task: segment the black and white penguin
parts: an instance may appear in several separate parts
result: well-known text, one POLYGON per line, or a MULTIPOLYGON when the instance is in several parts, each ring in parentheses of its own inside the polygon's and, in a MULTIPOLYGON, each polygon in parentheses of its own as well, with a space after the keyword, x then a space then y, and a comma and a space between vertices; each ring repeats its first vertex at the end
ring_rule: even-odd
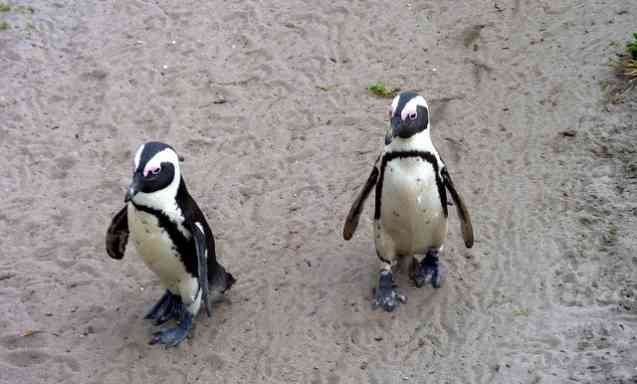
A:
POLYGON ((357 227, 364 203, 371 192, 375 187, 374 234, 377 254, 382 262, 378 286, 375 290, 374 305, 389 311, 394 310, 400 302, 406 302, 406 297, 397 291, 392 274, 392 268, 400 258, 413 256, 411 276, 418 288, 430 281, 434 288, 440 287, 443 279, 443 268, 439 266, 439 256, 447 235, 447 190, 451 196, 456 206, 466 247, 471 248, 474 241, 471 220, 464 202, 453 183, 448 170, 431 141, 430 132, 429 109, 425 98, 413 92, 402 92, 393 99, 389 111, 390 127, 385 139, 385 148, 378 158, 367 181, 351 207, 344 226, 343 235, 346 240, 351 239, 357 227))
POLYGON ((106 248, 108 255, 115 259, 123 259, 129 234, 146 266, 158 276, 166 292, 145 317, 160 325, 171 319, 178 322, 177 327, 164 329, 154 333, 151 344, 161 343, 167 347, 176 346, 186 337, 203 301, 207 313, 210 317, 209 291, 220 294, 231 288, 236 279, 219 264, 216 258, 214 237, 203 214, 188 191, 180 170, 179 157, 173 148, 166 144, 158 142, 149 142, 140 146, 135 154, 133 179, 125 198, 126 206, 117 213, 107 231, 106 248))

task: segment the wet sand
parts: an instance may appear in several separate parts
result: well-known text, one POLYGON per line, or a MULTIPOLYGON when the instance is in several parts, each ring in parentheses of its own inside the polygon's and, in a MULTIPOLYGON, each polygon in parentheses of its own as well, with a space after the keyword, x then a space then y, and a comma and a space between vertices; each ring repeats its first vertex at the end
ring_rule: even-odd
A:
POLYGON ((633 90, 620 105, 609 103, 603 86, 614 79, 607 62, 619 49, 609 43, 626 40, 634 30, 637 4, 627 1, 424 1, 420 2, 210 1, 38 1, 0 15, 10 26, 0 33, 0 228, 3 260, 0 267, 0 383, 507 383, 633 383, 637 381, 637 154, 637 98, 633 90), (423 93, 431 107, 432 136, 472 214, 477 240, 473 249, 465 250, 454 212, 443 260, 450 273, 443 289, 415 288, 404 274, 397 279, 410 301, 391 314, 370 309, 378 265, 372 239, 370 200, 353 241, 343 242, 340 231, 346 214, 382 146, 389 100, 370 95, 365 88, 375 81, 423 93), (141 318, 163 291, 131 247, 123 261, 110 260, 104 251, 104 234, 112 216, 122 207, 135 147, 148 139, 169 142, 186 158, 183 167, 186 181, 223 246, 221 261, 239 279, 224 302, 214 305, 211 319, 200 313, 191 338, 172 351, 146 345, 154 328, 141 318))

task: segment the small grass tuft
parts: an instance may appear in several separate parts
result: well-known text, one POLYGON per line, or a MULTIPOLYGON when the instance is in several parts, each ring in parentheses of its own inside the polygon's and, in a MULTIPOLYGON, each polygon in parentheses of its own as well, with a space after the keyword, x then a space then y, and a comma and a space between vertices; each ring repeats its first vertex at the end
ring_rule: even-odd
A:
POLYGON ((637 59, 625 59, 622 64, 623 66, 623 74, 628 80, 630 83, 637 81, 637 59))
POLYGON ((618 81, 603 86, 602 89, 607 95, 608 101, 613 104, 623 103, 625 94, 637 85, 637 33, 632 33, 632 40, 624 44, 622 53, 617 54, 617 58, 610 58, 610 65, 614 70, 618 81))
POLYGON ((4 3, 0 3, 0 12, 9 12, 11 10, 11 6, 8 4, 4 3))
POLYGON ((0 31, 3 31, 9 29, 10 27, 9 23, 5 21, 0 21, 0 31))
POLYGON ((35 10, 32 6, 21 5, 19 5, 15 7, 15 11, 19 13, 28 14, 32 14, 36 11, 35 10))
POLYGON ((628 81, 628 86, 632 87, 637 80, 637 33, 632 33, 633 40, 626 43, 624 50, 624 53, 618 55, 618 59, 612 60, 612 62, 616 69, 618 75, 628 81))
POLYGON ((384 83, 380 82, 375 83, 368 86, 368 91, 377 96, 388 98, 394 97, 400 90, 399 88, 388 88, 384 83))
POLYGON ((337 86, 338 85, 317 85, 316 88, 323 91, 327 92, 328 91, 334 90, 337 86))
POLYGON ((522 309, 514 309, 512 312, 513 316, 528 316, 529 314, 529 310, 525 308, 520 308, 522 309))
POLYGON ((610 223, 608 227, 608 232, 604 235, 603 239, 605 244, 609 246, 610 246, 616 243, 618 238, 618 229, 616 225, 612 223, 610 223))
POLYGON ((617 85, 613 89, 609 89, 614 96, 620 95, 623 100, 623 95, 637 84, 637 60, 633 59, 629 54, 625 54, 611 60, 611 65, 614 69, 617 77, 622 83, 617 85))

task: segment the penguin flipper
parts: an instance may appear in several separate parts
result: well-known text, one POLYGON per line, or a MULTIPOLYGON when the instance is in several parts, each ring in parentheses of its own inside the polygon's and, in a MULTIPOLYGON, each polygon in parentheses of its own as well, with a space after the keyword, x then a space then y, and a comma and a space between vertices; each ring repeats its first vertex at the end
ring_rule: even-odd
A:
POLYGON ((379 171, 377 167, 375 166, 358 196, 352 205, 346 219, 343 231, 343 236, 345 240, 350 240, 352 237, 357 227, 365 202, 376 183, 378 179, 379 171))
POLYGON ((461 223, 461 229, 464 241, 467 248, 472 248, 474 241, 474 236, 472 224, 467 208, 461 196, 456 189, 446 167, 444 167, 441 172, 444 184, 446 188, 450 193, 456 207, 457 213, 461 223))
POLYGON ((191 229, 191 231, 195 244, 197 259, 197 274, 199 284, 202 291, 202 297, 201 299, 205 306, 208 317, 211 317, 211 312, 209 300, 209 291, 208 268, 208 250, 205 233, 202 224, 196 221, 191 229))
POLYGON ((111 258, 119 260, 123 258, 125 253, 125 250, 129 234, 127 214, 127 206, 126 206, 118 212, 114 217, 107 231, 106 238, 106 251, 111 258))

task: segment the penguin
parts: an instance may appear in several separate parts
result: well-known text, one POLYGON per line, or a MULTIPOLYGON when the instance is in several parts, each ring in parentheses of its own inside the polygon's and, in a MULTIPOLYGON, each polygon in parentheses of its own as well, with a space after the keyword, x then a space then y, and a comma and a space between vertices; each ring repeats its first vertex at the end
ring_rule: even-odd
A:
POLYGON ((214 236, 202 212, 188 191, 180 170, 180 158, 172 147, 160 142, 148 142, 140 146, 135 153, 133 176, 125 197, 125 205, 113 218, 106 235, 106 250, 111 259, 123 259, 129 236, 145 265, 156 274, 166 291, 159 301, 150 309, 144 318, 154 321, 156 326, 171 320, 178 322, 176 327, 162 329, 154 333, 150 344, 161 344, 167 347, 175 347, 187 337, 202 303, 210 317, 209 292, 221 294, 232 287, 236 280, 216 259, 214 236))
POLYGON ((390 126, 385 136, 385 147, 376 160, 370 175, 351 207, 345 221, 343 236, 346 241, 351 239, 357 227, 364 203, 375 188, 374 221, 374 236, 376 252, 381 262, 378 284, 374 291, 373 306, 391 312, 401 303, 406 303, 407 297, 399 292, 393 278, 392 269, 400 260, 407 257, 411 265, 410 276, 418 288, 430 282, 434 288, 440 288, 444 275, 444 267, 438 262, 447 235, 448 206, 447 191, 451 196, 461 224, 461 230, 466 248, 472 248, 474 241, 473 226, 465 203, 452 181, 449 171, 432 142, 430 135, 430 117, 428 105, 424 97, 414 92, 402 92, 393 99, 389 109, 390 126))

